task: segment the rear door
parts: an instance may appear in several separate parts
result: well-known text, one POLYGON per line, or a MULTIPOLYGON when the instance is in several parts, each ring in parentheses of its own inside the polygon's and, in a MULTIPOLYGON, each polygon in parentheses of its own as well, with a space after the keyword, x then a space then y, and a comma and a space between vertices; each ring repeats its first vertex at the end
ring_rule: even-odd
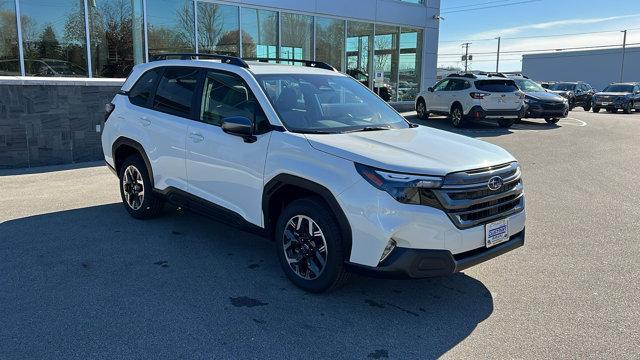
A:
POLYGON ((518 88, 514 81, 510 79, 489 79, 485 80, 476 80, 475 83, 476 89, 482 92, 490 93, 491 95, 487 96, 480 100, 480 104, 484 110, 517 110, 521 108, 523 104, 523 101, 520 97, 520 93, 518 88))
POLYGON ((258 226, 262 225, 262 198, 264 169, 270 136, 268 121, 260 106, 248 85, 237 75, 223 71, 207 70, 205 74, 201 100, 196 119, 188 126, 187 145, 187 170, 190 193, 238 214, 248 221, 258 226), (225 133, 221 127, 223 120, 232 116, 240 116, 252 119, 254 126, 255 142, 245 142, 243 138, 225 133))

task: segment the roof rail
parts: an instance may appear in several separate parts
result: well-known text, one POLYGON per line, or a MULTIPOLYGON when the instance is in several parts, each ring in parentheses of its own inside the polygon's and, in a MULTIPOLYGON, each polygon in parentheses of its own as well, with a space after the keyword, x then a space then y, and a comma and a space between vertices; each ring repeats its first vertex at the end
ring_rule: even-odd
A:
POLYGON ((276 58, 255 58, 243 58, 244 60, 251 61, 265 62, 274 61, 281 63, 284 62, 300 63, 304 64, 304 66, 308 67, 312 67, 324 69, 338 72, 334 67, 324 62, 319 61, 307 60, 298 59, 276 58))
POLYGON ((149 61, 156 61, 165 60, 173 58, 177 58, 181 60, 204 59, 212 59, 219 60, 223 63, 239 66, 245 68, 249 67, 247 63, 242 59, 238 57, 225 55, 216 54, 196 53, 163 53, 159 54, 149 54, 149 61))
POLYGON ((450 73, 452 74, 448 74, 447 77, 462 77, 476 79, 477 77, 477 76, 471 73, 457 74, 459 73, 450 73))

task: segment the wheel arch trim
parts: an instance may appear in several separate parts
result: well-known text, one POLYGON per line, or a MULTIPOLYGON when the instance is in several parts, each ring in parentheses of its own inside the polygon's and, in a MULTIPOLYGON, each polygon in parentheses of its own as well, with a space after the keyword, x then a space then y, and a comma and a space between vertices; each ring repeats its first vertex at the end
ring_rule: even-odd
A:
POLYGON ((112 146, 112 156, 116 172, 120 171, 117 167, 118 162, 125 159, 116 159, 116 153, 119 148, 123 146, 128 146, 136 150, 141 156, 147 168, 152 187, 154 187, 154 179, 153 170, 149 159, 143 146, 138 142, 132 139, 122 136, 117 138, 114 142, 112 146))

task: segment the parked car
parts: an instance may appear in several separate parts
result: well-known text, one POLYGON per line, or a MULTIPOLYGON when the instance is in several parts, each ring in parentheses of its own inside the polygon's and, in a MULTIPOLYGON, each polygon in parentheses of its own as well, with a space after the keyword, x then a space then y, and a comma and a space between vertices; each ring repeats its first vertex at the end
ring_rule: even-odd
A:
MULTIPOLYGON (((385 83, 381 86, 374 86, 373 91, 378 95, 385 101, 390 101, 393 95, 393 89, 391 85, 385 83)), ((347 69, 347 74, 351 76, 360 82, 367 87, 369 87, 369 74, 359 69, 347 69)))
POLYGON ((501 74, 451 74, 431 87, 425 92, 420 93, 416 100, 416 109, 418 118, 425 119, 431 114, 448 115, 454 127, 463 127, 468 120, 496 120, 501 127, 507 128, 524 116, 525 107, 524 100, 524 94, 518 88, 514 81, 501 74))
POLYGON ((159 216, 166 200, 273 239, 283 271, 292 282, 306 291, 319 292, 333 288, 345 281, 351 271, 395 277, 419 278, 452 274, 524 245, 525 231, 525 203, 520 167, 514 157, 500 147, 468 137, 412 124, 372 92, 352 78, 321 62, 301 61, 305 66, 250 62, 239 58, 219 55, 199 55, 210 60, 161 60, 135 66, 133 72, 108 106, 101 141, 106 162, 119 179, 119 188, 125 209, 133 218, 144 219, 159 216))
POLYGON ((639 111, 640 109, 640 83, 612 83, 601 92, 596 93, 593 97, 593 112, 598 112, 603 108, 610 112, 615 112, 620 109, 627 114, 631 113, 632 110, 639 111))
POLYGON ((550 82, 542 81, 537 83, 539 84, 539 85, 545 89, 549 89, 550 86, 556 83, 554 82, 550 82))
POLYGON ((525 93, 525 103, 526 105, 525 118, 544 118, 547 123, 552 124, 556 124, 560 119, 568 116, 569 109, 568 100, 561 96, 545 89, 537 83, 522 75, 511 75, 508 77, 515 81, 520 90, 525 93))
POLYGON ((589 84, 582 82, 559 82, 549 86, 548 90, 567 98, 569 105, 569 109, 571 110, 576 107, 583 107, 584 111, 589 111, 591 108, 592 98, 595 92, 595 91, 589 84))

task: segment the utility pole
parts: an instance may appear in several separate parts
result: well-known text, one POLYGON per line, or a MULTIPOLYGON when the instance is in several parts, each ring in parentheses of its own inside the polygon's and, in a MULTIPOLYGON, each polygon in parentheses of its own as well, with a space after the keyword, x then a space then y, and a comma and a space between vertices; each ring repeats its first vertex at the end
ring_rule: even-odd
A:
POLYGON ((496 69, 496 73, 499 73, 499 69, 500 53, 501 37, 497 37, 498 42, 497 49, 496 69))
POLYGON ((623 30, 623 37, 622 56, 621 70, 620 77, 620 82, 623 82, 624 70, 625 54, 626 50, 626 46, 627 30, 623 30))
POLYGON ((465 47, 465 54, 463 58, 463 59, 465 63, 465 74, 468 70, 469 52, 469 45, 472 43, 467 43, 469 42, 461 44, 465 47))

